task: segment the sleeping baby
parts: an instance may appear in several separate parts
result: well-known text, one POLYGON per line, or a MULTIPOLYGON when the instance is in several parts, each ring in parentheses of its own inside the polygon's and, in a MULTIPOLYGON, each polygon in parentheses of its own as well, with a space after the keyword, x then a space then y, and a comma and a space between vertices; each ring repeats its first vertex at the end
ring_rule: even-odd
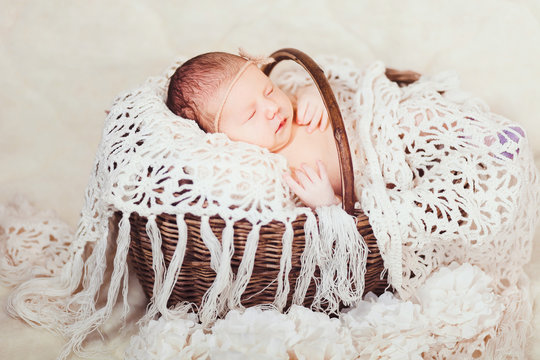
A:
POLYGON ((302 88, 297 92, 296 96, 288 95, 273 83, 259 68, 255 62, 236 55, 220 52, 211 52, 194 57, 179 67, 171 78, 168 92, 167 105, 172 112, 184 118, 195 120, 204 131, 212 133, 219 132, 226 134, 231 140, 244 142, 260 146, 285 157, 291 170, 291 174, 285 173, 284 178, 288 185, 305 204, 313 208, 340 203, 341 187, 339 160, 332 129, 328 124, 328 115, 318 91, 314 85, 302 88))

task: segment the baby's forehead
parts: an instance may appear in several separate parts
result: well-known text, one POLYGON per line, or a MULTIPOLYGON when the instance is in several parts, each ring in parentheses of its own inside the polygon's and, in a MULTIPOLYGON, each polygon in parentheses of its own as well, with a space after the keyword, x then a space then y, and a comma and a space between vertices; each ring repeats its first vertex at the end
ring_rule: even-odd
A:
POLYGON ((265 85, 271 81, 269 77, 265 74, 254 64, 250 64, 246 71, 242 74, 238 80, 238 84, 239 83, 245 86, 251 87, 255 87, 265 85))
POLYGON ((260 94, 265 92, 271 82, 268 76, 267 76, 255 65, 250 65, 248 69, 242 74, 236 83, 231 90, 231 95, 242 96, 246 98, 250 98, 253 96, 257 96, 260 94))

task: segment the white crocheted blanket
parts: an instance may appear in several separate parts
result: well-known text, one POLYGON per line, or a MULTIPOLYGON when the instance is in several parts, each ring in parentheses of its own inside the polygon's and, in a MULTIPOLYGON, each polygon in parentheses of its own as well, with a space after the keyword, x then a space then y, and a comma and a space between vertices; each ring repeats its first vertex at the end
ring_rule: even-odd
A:
MULTIPOLYGON (((47 223, 32 235, 28 224, 15 229, 2 244, 12 259, 1 264, 4 283, 19 284, 11 296, 10 311, 31 323, 57 331, 70 339, 63 356, 78 348, 86 335, 109 317, 122 287, 124 300, 127 292, 130 215, 133 211, 148 218, 147 232, 152 242, 155 275, 154 294, 141 335, 134 340, 130 356, 144 358, 144 351, 162 351, 161 343, 180 335, 179 350, 202 357, 219 354, 240 340, 231 339, 235 326, 267 339, 266 330, 290 329, 277 351, 300 353, 315 343, 345 352, 339 356, 357 355, 375 347, 390 356, 401 344, 412 354, 437 357, 522 352, 531 308, 523 266, 530 258, 532 237, 540 203, 539 180, 523 130, 502 117, 490 113, 486 105, 459 90, 454 76, 444 74, 401 88, 384 77, 384 66, 380 62, 363 69, 345 60, 325 58, 319 59, 335 91, 346 123, 354 164, 356 194, 373 227, 391 282, 398 294, 361 302, 366 252, 352 219, 337 207, 318 210, 319 225, 312 211, 297 204, 280 178, 287 165, 283 158, 251 145, 231 142, 222 134, 203 134, 194 123, 170 114, 163 101, 168 78, 178 63, 162 75, 118 97, 107 119, 77 233, 72 237, 47 223), (342 301, 356 308, 336 320, 295 307, 287 315, 251 310, 241 314, 240 291, 249 280, 260 227, 276 219, 286 225, 274 307, 282 310, 289 292, 294 292, 293 303, 300 304, 317 265, 322 271, 314 306, 327 301, 333 309, 342 301), (186 244, 185 212, 201 216, 201 234, 212 255, 216 279, 197 315, 205 327, 229 309, 237 309, 215 324, 211 332, 202 330, 184 306, 169 310, 166 305, 182 263, 186 244), (304 227, 309 240, 297 288, 291 290, 288 278, 293 237, 291 222, 301 214, 308 216, 304 227), (169 267, 165 269, 161 247, 161 237, 154 217, 162 213, 178 214, 179 242, 169 267), (232 274, 230 264, 234 234, 231 227, 242 218, 254 224, 238 274, 232 274), (348 333, 349 345, 340 350, 316 339, 306 330, 323 317, 335 334, 348 333), (115 210, 123 213, 114 247, 109 246, 109 220, 115 210), (228 223, 220 241, 209 229, 208 219, 217 214, 228 223), (107 270, 111 275, 104 306, 95 304, 107 270), (407 329, 394 326, 400 316, 420 319, 407 329), (50 263, 37 260, 34 254, 53 247, 50 263), (259 322, 279 325, 255 328, 259 322), (163 316, 156 322, 151 320, 158 314, 163 316)), ((290 70, 279 75, 275 82, 292 91, 309 80, 304 73, 290 70)))

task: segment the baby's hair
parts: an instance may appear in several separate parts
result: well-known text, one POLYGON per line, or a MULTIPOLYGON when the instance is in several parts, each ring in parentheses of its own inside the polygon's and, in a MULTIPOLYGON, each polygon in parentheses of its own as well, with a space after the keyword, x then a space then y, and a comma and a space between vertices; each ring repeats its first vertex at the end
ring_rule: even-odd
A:
POLYGON ((173 113, 187 119, 195 120, 202 129, 207 132, 215 132, 214 125, 214 120, 215 114, 210 113, 207 105, 210 100, 219 94, 219 89, 233 79, 246 60, 239 56, 222 52, 211 52, 199 55, 187 61, 177 69, 171 78, 168 90, 168 95, 166 104, 173 113))

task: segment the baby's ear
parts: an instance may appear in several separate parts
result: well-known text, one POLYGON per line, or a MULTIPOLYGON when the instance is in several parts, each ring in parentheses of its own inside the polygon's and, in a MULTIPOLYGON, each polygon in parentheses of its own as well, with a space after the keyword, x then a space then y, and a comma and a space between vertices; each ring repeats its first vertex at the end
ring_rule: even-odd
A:
POLYGON ((183 107, 179 113, 179 116, 184 117, 182 118, 194 120, 197 118, 195 112, 193 108, 189 107, 185 107, 184 109, 183 107))

